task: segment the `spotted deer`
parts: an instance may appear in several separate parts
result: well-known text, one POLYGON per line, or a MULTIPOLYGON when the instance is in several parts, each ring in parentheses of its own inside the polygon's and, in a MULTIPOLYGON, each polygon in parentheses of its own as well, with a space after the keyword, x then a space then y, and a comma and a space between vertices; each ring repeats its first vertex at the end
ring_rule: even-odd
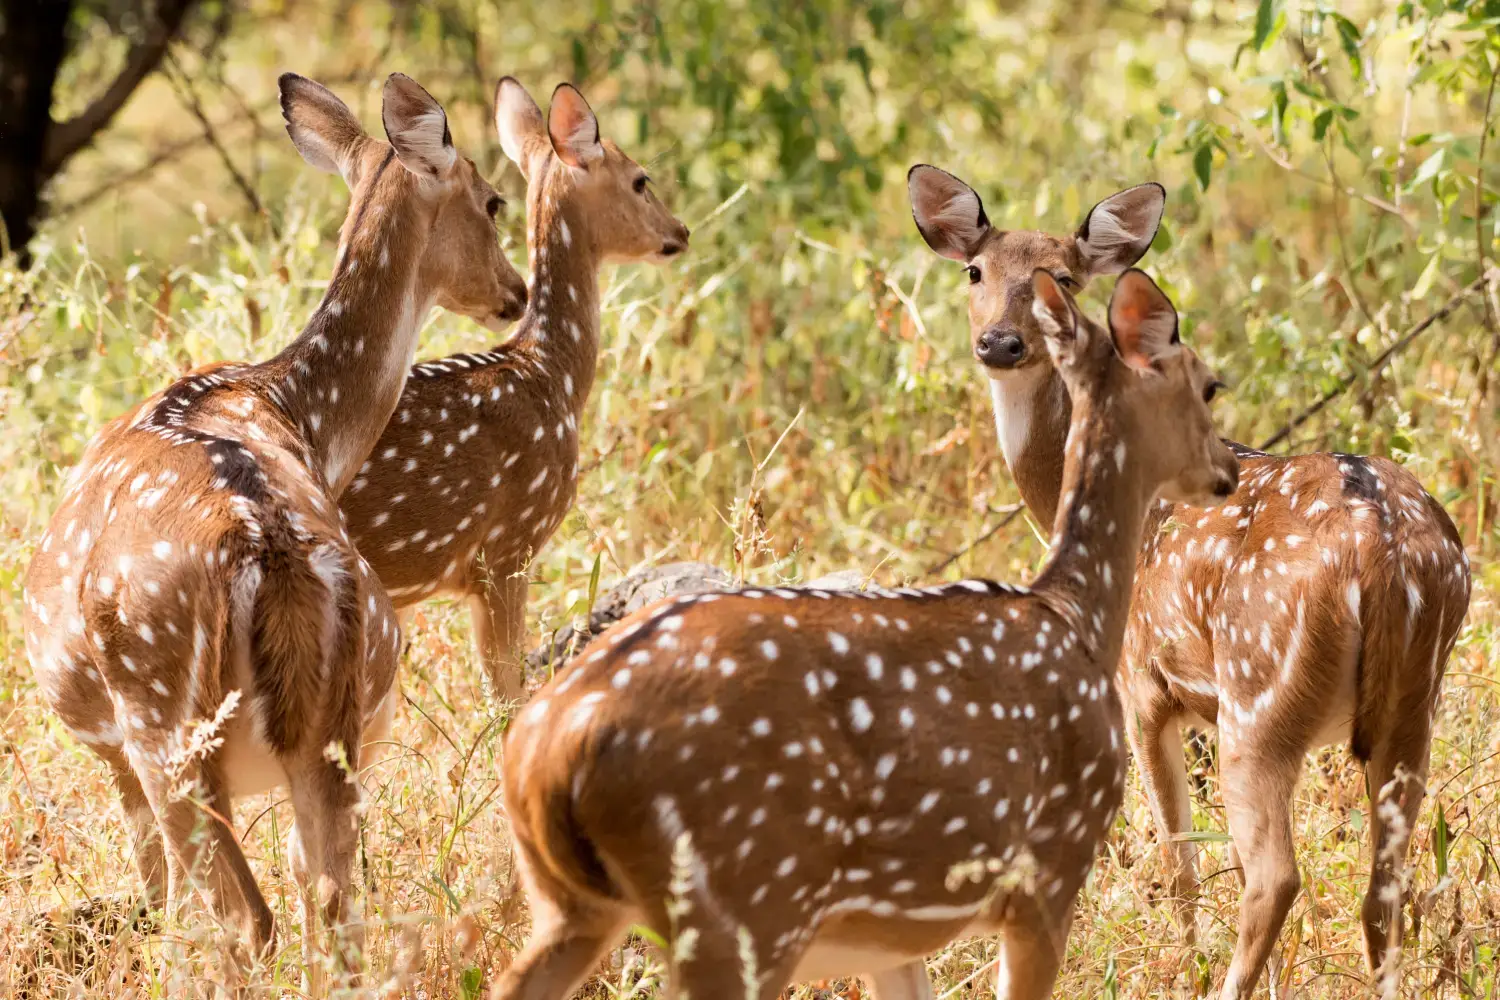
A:
POLYGON ((689 232, 656 198, 645 170, 609 140, 601 140, 597 120, 580 91, 565 83, 554 91, 547 120, 518 81, 506 76, 496 87, 496 123, 504 150, 528 179, 528 244, 533 276, 530 304, 513 338, 486 353, 457 355, 415 366, 391 421, 341 502, 355 540, 401 609, 443 592, 468 598, 476 643, 497 696, 512 701, 521 696, 527 563, 562 521, 575 497, 579 449, 578 430, 595 376, 600 334, 599 270, 606 262, 667 261, 687 249, 689 232))
MULTIPOLYGON (((1345 740, 1366 769, 1373 841, 1372 872, 1363 910, 1366 957, 1372 975, 1395 978, 1403 939, 1400 871, 1425 790, 1432 726, 1443 672, 1466 613, 1471 589, 1468 560, 1452 520, 1411 474, 1387 459, 1343 454, 1273 456, 1231 442, 1243 466, 1238 493, 1214 512, 1191 504, 1163 504, 1152 510, 1141 549, 1120 680, 1131 744, 1161 837, 1181 930, 1193 942, 1197 847, 1189 839, 1191 811, 1179 725, 1217 726, 1222 787, 1232 844, 1231 866, 1241 867, 1245 886, 1235 953, 1221 992, 1224 999, 1249 997, 1300 887, 1291 831, 1291 797, 1308 751, 1345 740)), ((1165 191, 1153 183, 1130 188, 1097 204, 1073 235, 998 230, 989 223, 978 195, 962 180, 921 164, 908 177, 916 227, 934 251, 967 266, 973 354, 989 378, 999 441, 1026 504, 1047 519, 1058 506, 1070 409, 1069 385, 1044 348, 1044 332, 1031 313, 1030 273, 1044 267, 1070 290, 1134 264, 1152 244, 1163 212, 1165 191)))
MULTIPOLYGON (((409 77, 393 73, 384 84, 382 116, 389 143, 368 136, 340 99, 313 81, 288 73, 279 80, 282 111, 293 143, 310 165, 341 174, 352 192, 333 275, 307 326, 287 348, 264 363, 218 363, 198 369, 105 426, 76 465, 29 568, 25 589, 25 645, 42 693, 70 731, 107 763, 133 831, 135 859, 150 894, 180 908, 196 886, 258 956, 274 941, 274 921, 232 829, 232 799, 287 784, 296 817, 287 845, 292 872, 301 888, 308 947, 315 922, 345 923, 360 794, 350 772, 389 723, 400 632, 385 591, 352 545, 336 502, 390 417, 411 364, 420 325, 436 303, 496 327, 522 312, 526 287, 501 252, 492 219, 501 204, 494 190, 453 146, 442 106, 409 77), (200 724, 218 717, 216 744, 200 724)), ((356 960, 357 933, 350 929, 338 952, 347 965, 356 960)))
POLYGON ((1005 1000, 1046 997, 1057 974, 1077 894, 1122 799, 1126 751, 1118 699, 1110 695, 1144 517, 1157 496, 1207 505, 1235 489, 1237 460, 1215 435, 1207 401, 1217 380, 1177 337, 1176 312, 1141 271, 1121 277, 1110 305, 1108 331, 1086 319, 1050 273, 1037 272, 1034 305, 1057 365, 1075 395, 1064 474, 1066 498, 1056 519, 1048 561, 1029 589, 975 580, 920 590, 759 589, 667 599, 637 613, 594 640, 577 663, 542 689, 507 734, 504 793, 534 924, 531 940, 496 986, 496 1000, 563 998, 626 927, 642 923, 669 943, 674 997, 772 999, 791 981, 862 974, 880 1000, 933 997, 922 957, 957 938, 991 932, 1003 936, 997 988, 1005 1000))

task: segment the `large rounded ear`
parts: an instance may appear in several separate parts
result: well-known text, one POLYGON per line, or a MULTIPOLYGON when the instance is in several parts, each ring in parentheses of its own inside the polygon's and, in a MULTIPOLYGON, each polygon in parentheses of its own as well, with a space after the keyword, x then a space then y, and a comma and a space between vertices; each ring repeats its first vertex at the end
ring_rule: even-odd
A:
POLYGON ((1089 277, 1118 273, 1135 264, 1148 250, 1158 231, 1165 205, 1165 190, 1160 184, 1148 182, 1117 193, 1095 205, 1087 215, 1074 235, 1082 264, 1089 277))
POLYGON ((1051 273, 1044 269, 1035 269, 1032 277, 1033 291, 1032 312, 1044 336, 1050 353, 1060 367, 1068 367, 1086 345, 1086 334, 1072 298, 1051 273))
POLYGON ((1180 350, 1177 313, 1169 299, 1147 274, 1137 269, 1129 269, 1119 278, 1111 297, 1108 316, 1111 335, 1117 352, 1127 365, 1140 370, 1154 369, 1165 359, 1180 350))
POLYGON ((352 171, 357 167, 359 148, 367 137, 351 110, 328 89, 309 79, 288 71, 278 78, 281 109, 289 136, 302 157, 312 166, 341 175, 353 187, 352 171))
POLYGON ((963 181, 941 169, 925 164, 912 166, 908 174, 909 196, 914 220, 920 233, 929 246, 941 256, 958 261, 966 261, 972 258, 991 229, 981 201, 976 192, 963 181))
POLYGON ((550 150, 546 124, 542 111, 522 84, 513 77, 505 76, 497 84, 495 96, 495 123, 500 143, 506 155, 521 171, 524 177, 530 178, 535 157, 550 150))
POLYGON ((554 90, 550 107, 547 126, 553 148, 562 161, 574 167, 586 167, 604 156, 597 119, 581 93, 569 83, 562 83, 554 90))
POLYGON ((389 140, 398 158, 407 169, 421 176, 442 176, 457 162, 457 152, 452 141, 445 112, 439 103, 413 79, 401 73, 393 73, 388 77, 383 90, 382 120, 389 140))

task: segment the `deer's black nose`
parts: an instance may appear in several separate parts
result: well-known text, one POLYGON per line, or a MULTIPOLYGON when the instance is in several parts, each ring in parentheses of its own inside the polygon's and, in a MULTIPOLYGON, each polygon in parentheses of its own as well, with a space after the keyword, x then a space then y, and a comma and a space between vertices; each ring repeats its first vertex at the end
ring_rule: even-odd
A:
POLYGON ((1019 334, 995 329, 990 329, 981 334, 974 348, 975 357, 985 366, 998 369, 1007 369, 1015 367, 1025 358, 1026 352, 1025 343, 1019 334))

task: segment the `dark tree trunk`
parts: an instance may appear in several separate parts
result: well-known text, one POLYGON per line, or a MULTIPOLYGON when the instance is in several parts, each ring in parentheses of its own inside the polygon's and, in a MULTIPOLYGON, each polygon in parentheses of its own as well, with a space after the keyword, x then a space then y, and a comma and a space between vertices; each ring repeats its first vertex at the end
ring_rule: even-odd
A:
POLYGON ((189 12, 200 0, 139 0, 134 22, 141 26, 115 79, 81 113, 63 122, 53 122, 50 114, 58 71, 69 50, 69 24, 76 0, 0 0, 0 161, 0 214, 3 218, 7 249, 15 248, 24 267, 30 261, 27 247, 43 214, 40 196, 46 184, 110 122, 144 79, 156 70, 189 12))
POLYGON ((0 26, 0 211, 5 231, 4 249, 15 248, 21 255, 23 267, 28 263, 26 247, 35 231, 41 189, 50 175, 46 169, 46 146, 52 121, 50 113, 54 83, 66 50, 67 27, 73 0, 4 0, 3 22, 0 26))

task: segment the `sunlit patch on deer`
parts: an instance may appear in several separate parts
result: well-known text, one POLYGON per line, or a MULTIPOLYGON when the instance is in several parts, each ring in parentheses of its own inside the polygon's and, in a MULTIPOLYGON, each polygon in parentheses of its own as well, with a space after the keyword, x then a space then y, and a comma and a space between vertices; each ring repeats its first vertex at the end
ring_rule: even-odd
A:
MULTIPOLYGON (((1218 511, 1162 502, 1152 513, 1140 554, 1120 679, 1133 746, 1160 834, 1183 938, 1194 941, 1197 843, 1180 836, 1192 827, 1179 725, 1218 725, 1227 822, 1247 880, 1234 958, 1222 990, 1223 1000, 1249 997, 1299 887, 1291 835, 1290 800, 1305 754, 1326 742, 1345 742, 1366 768, 1376 855, 1363 913, 1367 963, 1372 973, 1401 947, 1402 915, 1397 877, 1406 843, 1395 832, 1411 829, 1424 796, 1432 723, 1444 669, 1467 611, 1472 583, 1467 559, 1453 521, 1410 473, 1385 458, 1333 453, 1280 457, 1228 441, 1243 467, 1238 489, 1218 511)), ((1154 183, 1130 188, 1096 204, 1073 235, 993 230, 977 194, 952 175, 920 165, 908 175, 917 230, 935 252, 968 265, 970 334, 990 385, 1001 449, 1028 507, 1046 519, 1059 504, 1070 406, 1064 379, 1033 346, 1043 334, 1022 307, 1021 283, 1039 266, 1078 286, 1133 264, 1152 245, 1166 193, 1154 183), (979 354, 980 341, 1000 325, 1023 341, 1025 362, 1002 371, 979 354)))
POLYGON ((335 503, 392 412, 410 364, 420 324, 433 303, 443 302, 483 321, 518 311, 525 285, 500 252, 486 204, 495 192, 451 145, 443 109, 414 81, 395 73, 384 84, 383 117, 390 144, 369 137, 339 98, 312 81, 288 73, 280 79, 282 110, 293 142, 310 164, 342 174, 353 194, 328 290, 298 339, 262 364, 215 364, 199 369, 105 426, 79 461, 26 578, 26 644, 39 685, 62 720, 106 762, 133 825, 136 861, 150 897, 182 909, 197 885, 250 953, 265 956, 273 944, 274 921, 231 826, 233 797, 289 783, 296 818, 290 845, 304 910, 304 951, 316 993, 321 924, 337 928, 337 963, 356 972, 360 932, 347 919, 360 790, 348 771, 360 767, 362 741, 385 726, 401 633, 390 602, 350 543, 335 503), (387 269, 358 266, 378 253, 387 269))
POLYGON ((1139 271, 1120 279, 1107 331, 1084 319, 1056 280, 1040 271, 1034 279, 1045 340, 1077 397, 1065 478, 1071 500, 1055 518, 1050 559, 1029 589, 980 580, 866 592, 761 588, 657 603, 604 633, 522 713, 507 735, 504 792, 535 924, 531 940, 495 987, 498 1000, 566 996, 626 925, 643 923, 670 943, 672 991, 697 997, 774 998, 790 980, 862 975, 887 996, 931 996, 922 958, 961 936, 1000 933, 1008 998, 1048 996, 1062 956, 1076 895, 1122 799, 1126 743, 1110 679, 1121 645, 1142 521, 1159 494, 1210 507, 1237 476, 1237 461, 1215 435, 1203 391, 1214 377, 1175 337, 1167 298, 1139 271), (733 672, 697 668, 714 659, 735 661, 733 672))
POLYGON ((401 608, 443 592, 468 597, 478 649, 498 697, 514 700, 522 695, 521 668, 527 566, 574 502, 578 469, 578 427, 594 381, 599 345, 599 270, 606 262, 663 261, 687 248, 689 232, 651 192, 644 169, 599 133, 594 114, 578 90, 564 83, 555 90, 547 119, 516 80, 506 77, 496 89, 496 123, 503 148, 528 179, 528 247, 534 270, 528 308, 512 338, 492 351, 460 354, 415 365, 392 420, 342 501, 351 534, 401 608))

